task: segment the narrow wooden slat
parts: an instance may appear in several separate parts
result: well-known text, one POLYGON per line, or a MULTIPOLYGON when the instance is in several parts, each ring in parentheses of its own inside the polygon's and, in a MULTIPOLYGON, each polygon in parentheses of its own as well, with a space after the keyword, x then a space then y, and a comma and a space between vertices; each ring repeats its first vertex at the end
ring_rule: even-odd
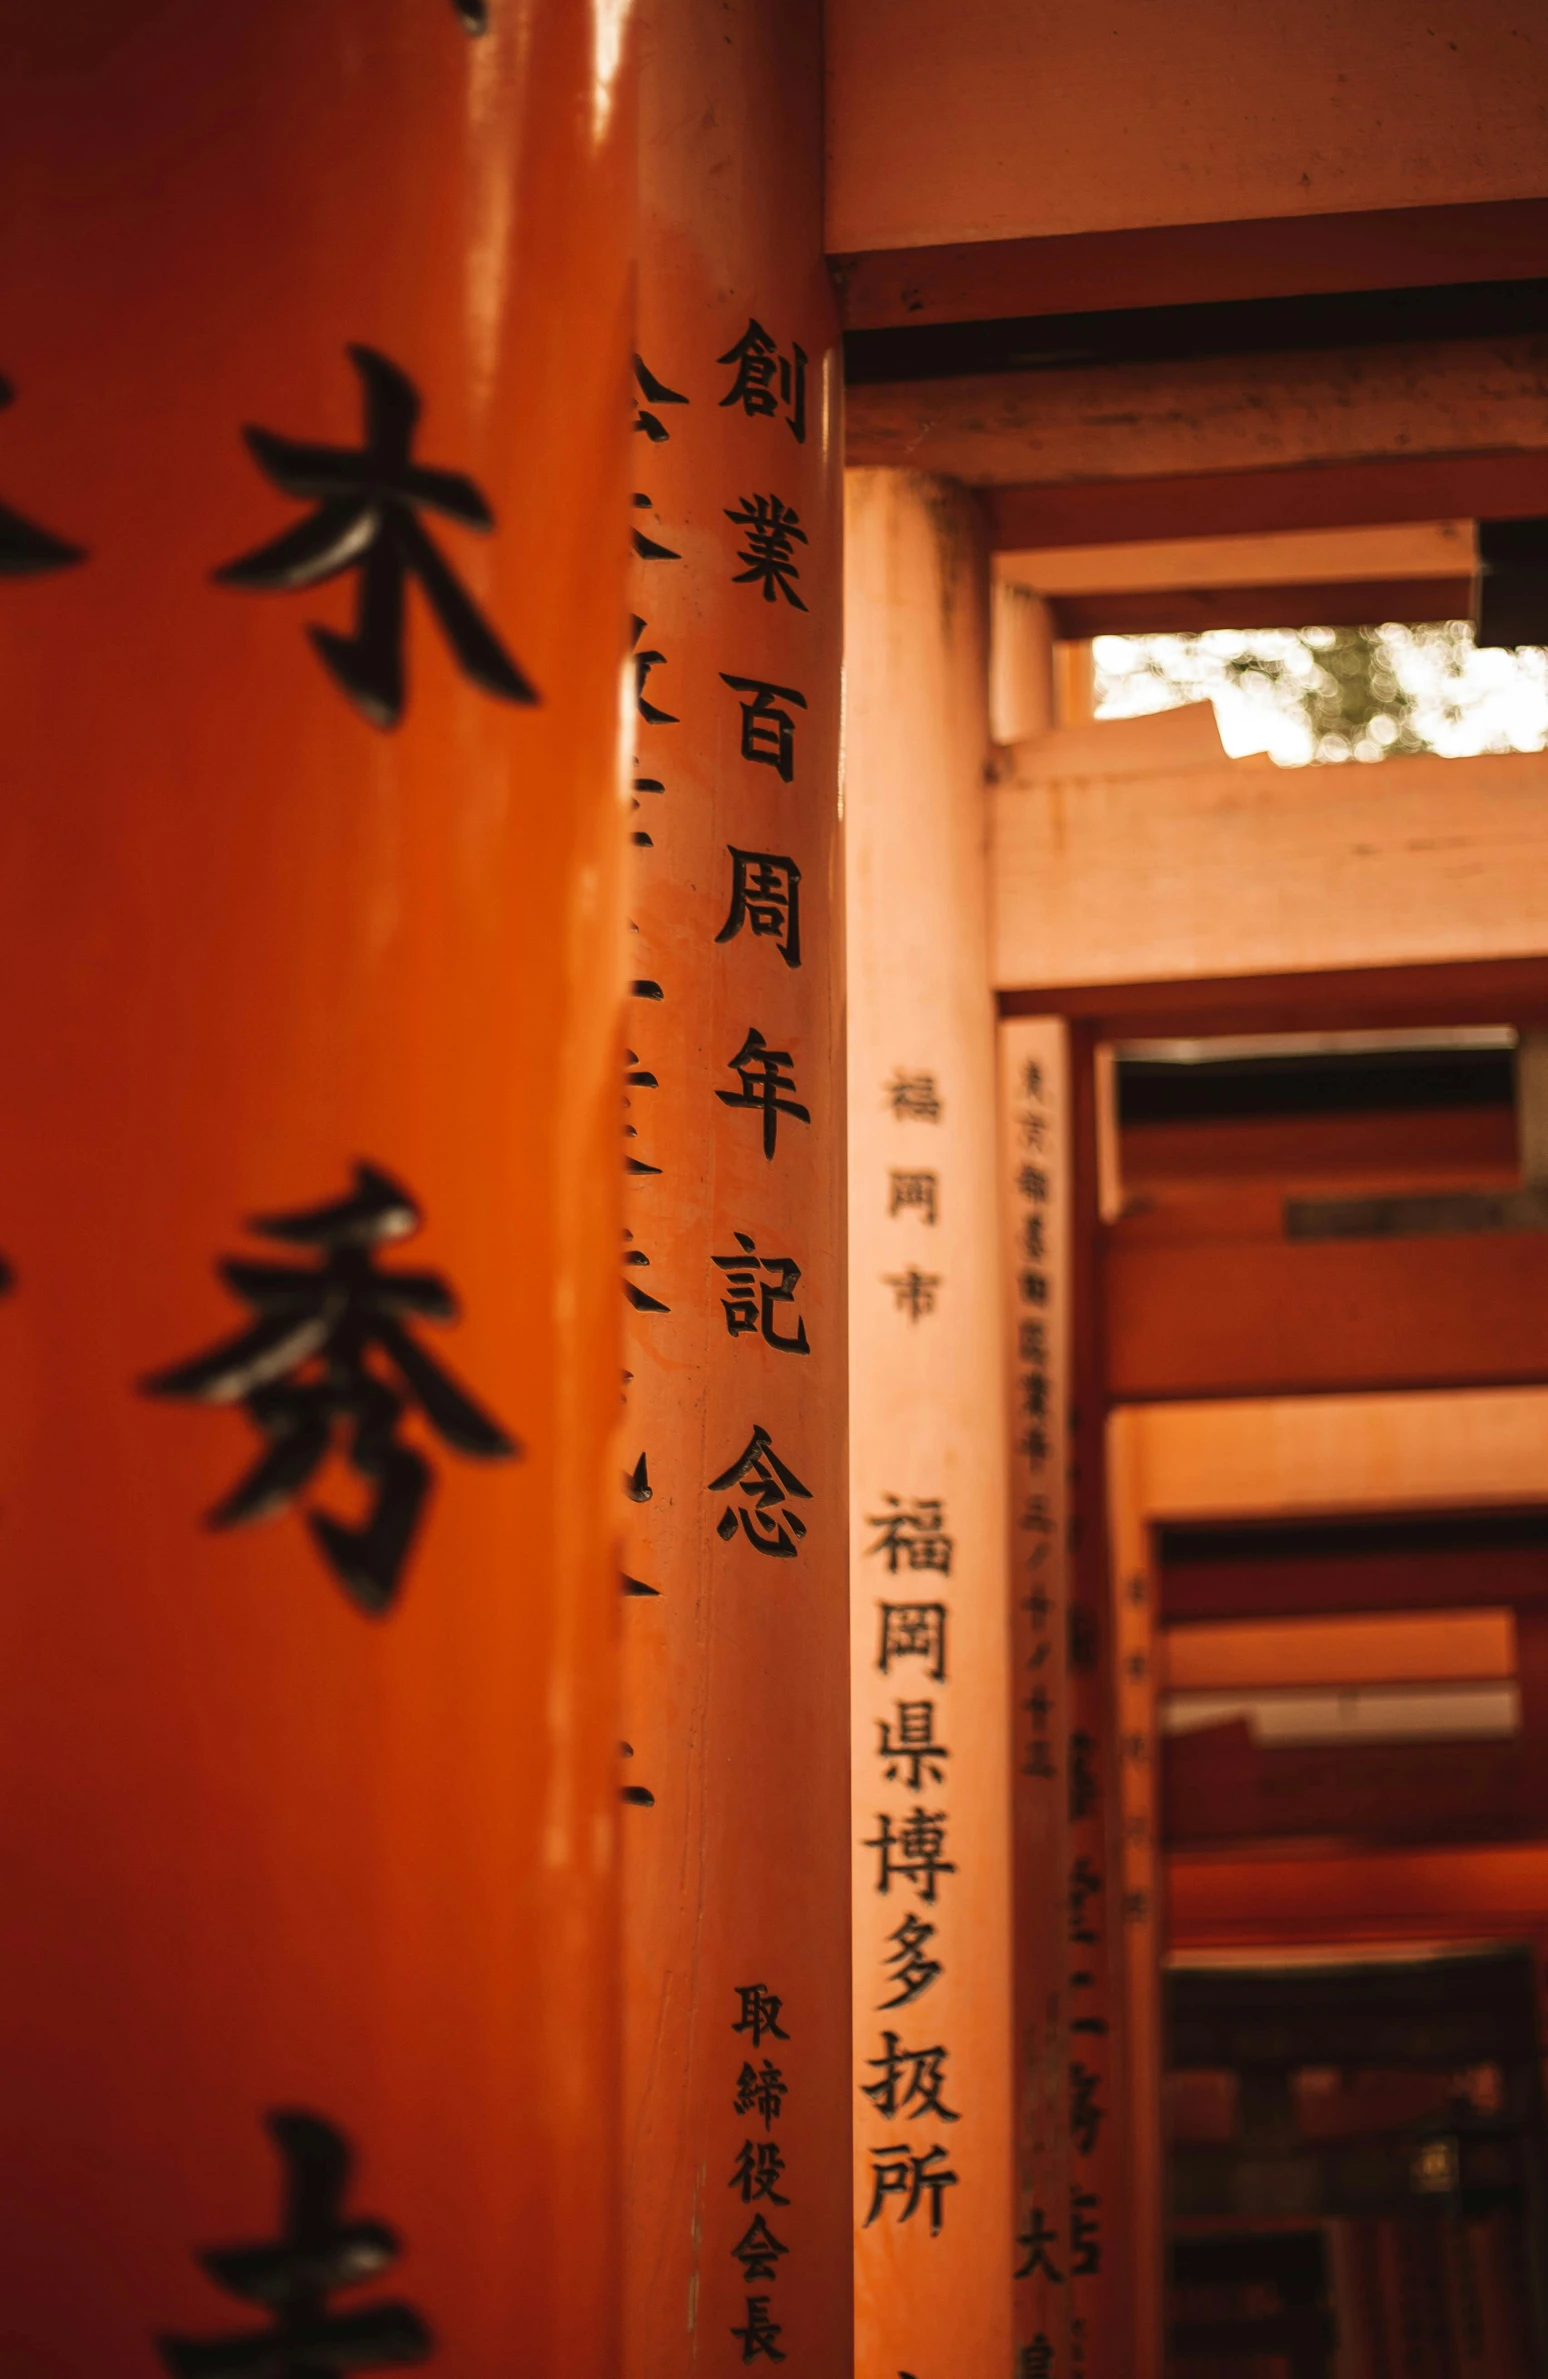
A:
POLYGON ((1180 473, 1132 468, 1106 477, 1063 482, 1026 473, 1020 481, 986 488, 983 498, 995 550, 1286 531, 1302 528, 1380 525, 1447 516, 1499 519, 1533 517, 1548 512, 1548 450, 1531 444, 1488 452, 1364 455, 1348 460, 1218 470, 1205 463, 1180 473))
POLYGON ((1471 618, 1474 606, 1474 581, 1467 576, 1436 577, 1159 589, 1060 595, 1049 599, 1056 636, 1071 642, 1105 636, 1200 633, 1219 628, 1246 630, 1306 626, 1357 626, 1390 621, 1408 623, 1471 618))
POLYGON ((1175 305, 1534 276, 1548 268, 1548 199, 1521 199, 1119 230, 872 250, 833 258, 846 328, 875 328, 1097 310, 1175 305))
POLYGON ((1157 1643, 1158 1681, 1163 1692, 1204 1691, 1307 1685, 1489 1680, 1511 1676, 1515 1669, 1514 1621, 1511 1612, 1501 1609, 1285 1621, 1254 1621, 1164 1628, 1157 1643))

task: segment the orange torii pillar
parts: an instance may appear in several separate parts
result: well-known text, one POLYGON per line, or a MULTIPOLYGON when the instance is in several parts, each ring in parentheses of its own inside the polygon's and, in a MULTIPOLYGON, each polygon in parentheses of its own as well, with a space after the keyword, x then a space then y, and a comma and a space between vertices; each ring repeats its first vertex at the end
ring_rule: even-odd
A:
POLYGON ((624 1158, 628 1179, 621 1284, 629 1321, 625 1415, 626 2189, 624 2370, 634 2379, 726 2374, 757 2361, 828 2379, 851 2369, 848 1776, 842 942, 838 825, 838 711, 842 578, 837 324, 821 246, 821 54, 818 9, 805 0, 652 0, 642 28, 640 265, 633 484, 632 889, 624 1158))
POLYGON ((1011 1669, 1014 1787, 1014 1944, 1016 2241, 1016 2343, 1021 2366, 1038 2379, 1063 2379, 1072 2368, 1072 2295, 1092 2256, 1091 2214, 1072 2151, 1072 1935, 1075 1931, 1069 1765, 1072 1720, 1069 1667, 1071 1601, 1069 1435, 1071 1380, 1071 1096, 1067 1032, 1059 1019, 1013 1018, 999 1025, 1003 1353, 1010 1460, 1011 1669))
POLYGON ((0 1305, 0 1809, 7 1918, 2 2361, 30 2379, 311 2363, 601 2379, 616 2369, 616 1587, 618 933, 617 706, 624 606, 633 86, 625 9, 539 0, 90 0, 12 21, 0 61, 0 594, 5 823, 0 832, 0 1229, 7 1293, 0 1305))
POLYGON ((867 469, 847 476, 845 808, 849 1025, 852 1645, 855 1958, 856 2373, 859 2379, 967 2379, 1011 2370, 1013 2238, 1005 1450, 1000 1353, 993 1013, 986 952, 987 568, 973 505, 962 489, 907 473, 867 469))
POLYGON ((1014 1015, 999 1024, 1002 1235, 1008 1426, 1011 1455, 1012 1671, 1015 1760, 1015 1976, 1018 2100, 1017 2367, 1031 2379, 1135 2379, 1130 2170, 1131 2123, 1122 1872, 1114 1672, 1121 1648, 1107 1605, 1096 1306, 1097 1146, 1093 1052, 1060 1017, 1014 1015))

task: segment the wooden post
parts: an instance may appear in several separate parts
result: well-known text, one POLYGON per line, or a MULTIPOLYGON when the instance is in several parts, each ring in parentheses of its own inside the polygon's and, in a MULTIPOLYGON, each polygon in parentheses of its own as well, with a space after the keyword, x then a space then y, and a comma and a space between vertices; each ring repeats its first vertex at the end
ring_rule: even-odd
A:
POLYGON ((1057 2379, 1070 2368, 1072 2282, 1089 2276, 1100 2246, 1086 2189, 1073 2168, 1071 2141, 1070 1937, 1078 1898, 1072 1893, 1069 1760, 1071 1725, 1069 1685, 1070 1561, 1069 1433, 1071 1316, 1071 1082, 1067 1029, 1059 1019, 1003 1020, 999 1030, 1001 1188, 1007 1401, 1011 1425, 1010 1510, 1014 1796, 1017 2249, 1016 2344, 1028 2374, 1057 2379))
POLYGON ((857 2314, 855 2367, 860 2379, 1011 2369, 1010 1897, 1004 1429, 999 1340, 993 1019, 985 959, 986 568, 974 512, 962 490, 898 472, 850 473, 846 509, 846 850, 849 1048, 852 1640, 854 1736, 857 2314))
POLYGON ((1072 2206, 1085 2214, 1084 2253, 1072 2256, 1070 2370, 1073 2379, 1129 2379, 1133 2328, 1133 2287, 1123 1961, 1124 1893, 1115 1631, 1112 1621, 1106 1503, 1102 1226, 1105 1204, 1116 1192, 1110 1051, 1096 1044, 1089 1026, 1070 1030, 1069 1156, 1070 1396, 1069 1400, 1070 1564, 1068 1811, 1070 1869, 1067 1921, 1072 2206))
POLYGON ((627 21, 550 0, 226 0, 87 0, 13 25, 0 64, 4 414, 0 421, 5 826, 0 832, 0 1247, 0 1560, 8 1583, 0 1692, 11 2068, 5 2094, 4 2361, 27 2375, 211 2368, 272 2328, 275 2357, 603 2379, 616 2368, 616 1592, 611 1494, 617 1407, 617 683, 623 655, 632 81, 627 21), (231 2240, 269 2249, 243 2274, 195 2256, 231 2240))
POLYGON ((1156 1690, 1157 1572, 1147 1494, 1143 1415, 1119 1411, 1107 1431, 1109 1529, 1122 1837, 1122 1926, 1125 2110, 1128 2139, 1129 2261, 1133 2295, 1134 2379, 1160 2379, 1163 2363, 1164 2227, 1164 2157, 1161 2125, 1162 2039, 1161 1974, 1163 1877, 1159 1833, 1161 1818, 1156 1690))
POLYGON ((837 325, 821 244, 821 29, 811 0, 652 0, 643 29, 642 181, 635 477, 634 889, 627 1101, 628 1227, 622 1279, 631 1320, 626 1407, 627 2191, 624 2370, 640 2379, 723 2373, 764 2358, 816 2379, 849 2372, 852 2348, 842 945, 837 766, 842 556, 837 325))

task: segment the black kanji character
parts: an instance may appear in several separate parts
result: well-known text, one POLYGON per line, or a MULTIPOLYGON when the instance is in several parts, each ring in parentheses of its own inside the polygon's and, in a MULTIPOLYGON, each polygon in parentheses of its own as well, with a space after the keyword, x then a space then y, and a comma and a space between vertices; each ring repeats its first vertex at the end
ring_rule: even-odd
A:
POLYGON ((881 2077, 875 2084, 861 2085, 862 2092, 889 2121, 907 2119, 911 2111, 921 2116, 931 2114, 948 2123, 960 2119, 958 2112, 947 2108, 941 2096, 946 2080, 944 2068, 949 2051, 939 2044, 921 2050, 904 2047, 898 2035, 889 2030, 883 2032, 881 2055, 866 2062, 881 2077))
MULTIPOLYGON (((86 550, 55 536, 5 506, 0 504, 0 577, 35 575, 72 566, 87 559, 86 550)), ((14 403, 16 390, 0 376, 0 411, 14 403)))
POLYGON ((885 2012, 909 2003, 920 1995, 944 1971, 941 1963, 926 1954, 926 1945, 936 1935, 934 1926, 910 1912, 886 1939, 895 1945, 883 1962, 894 1970, 889 1978, 898 1986, 895 1997, 879 2003, 878 2011, 885 2012))
MULTIPOLYGON (((655 1089, 659 1087, 659 1080, 655 1073, 641 1066, 636 1052, 632 1049, 625 1049, 626 1066, 625 1079, 626 1092, 646 1088, 655 1089)), ((626 1154, 625 1171, 632 1176, 659 1175, 662 1169, 626 1154)), ((627 1122, 623 1127, 626 1140, 638 1138, 637 1127, 627 1122)), ((632 1107, 633 1100, 626 1094, 623 1103, 626 1110, 632 1107)))
POLYGON ((758 2279, 774 2280, 777 2276, 777 2259, 790 2251, 773 2233, 760 2212, 754 2218, 741 2240, 730 2250, 731 2255, 741 2263, 746 2284, 758 2279))
POLYGON ((1099 1801, 1099 1785, 1095 1765, 1095 1740, 1089 1732, 1078 1730, 1071 1733, 1069 1751, 1069 1813, 1072 1821, 1078 1822, 1089 1818, 1096 1812, 1099 1801))
POLYGON ((770 2299, 765 2296, 747 2296, 746 2300, 746 2326, 733 2326, 732 2334, 742 2340, 742 2360, 747 2363, 762 2356, 779 2362, 787 2358, 776 2343, 783 2325, 773 2320, 770 2314, 770 2299))
POLYGON ((779 1115, 810 1124, 808 1107, 780 1094, 796 1090, 794 1075, 781 1070, 792 1066, 791 1052, 770 1048, 758 1028, 750 1027, 740 1048, 726 1066, 737 1075, 741 1087, 738 1092, 716 1091, 716 1099, 730 1107, 761 1112, 763 1149, 766 1159, 772 1160, 775 1152, 779 1115))
POLYGON ((1078 2059, 1070 2064, 1071 2103, 1070 2112, 1071 2135, 1079 2153, 1089 2156, 1095 2149, 1101 2124, 1106 2111, 1098 2101, 1097 2093, 1101 2085, 1102 2075, 1078 2059))
POLYGON ((747 538, 736 557, 748 566, 732 577, 732 583, 760 585, 766 602, 775 602, 777 590, 793 608, 807 609, 794 587, 801 573, 792 553, 795 542, 808 543, 797 512, 774 494, 745 497, 738 509, 726 508, 725 518, 747 530, 747 538))
POLYGON ((939 1785, 945 1782, 944 1762, 950 1758, 949 1749, 935 1740, 933 1731, 934 1703, 927 1700, 895 1703, 896 1721, 877 1720, 880 1735, 879 1752, 888 1781, 901 1781, 909 1791, 921 1792, 927 1779, 939 1785))
POLYGON ((776 2205, 788 2205, 790 2201, 778 2192, 776 2184, 785 2170, 785 2161, 778 2144, 770 2140, 759 2142, 751 2139, 743 2141, 728 2186, 739 2191, 745 2203, 764 2197, 776 2205))
POLYGON ((649 700, 646 691, 646 683, 653 668, 665 663, 665 655, 659 649, 641 650, 639 641, 646 625, 645 619, 638 615, 631 615, 631 651, 636 677, 636 696, 638 715, 648 724, 680 724, 677 714, 670 714, 649 700))
POLYGON ((941 1498, 915 1498, 907 1502, 892 1493, 884 1493, 882 1500, 890 1509, 880 1515, 868 1516, 865 1524, 882 1532, 865 1550, 867 1556, 883 1555, 890 1575, 896 1575, 900 1567, 916 1571, 935 1571, 949 1576, 955 1540, 944 1530, 944 1505, 941 1498))
POLYGON ((416 2309, 405 2303, 386 2299, 352 2311, 331 2311, 328 2300, 338 2291, 376 2279, 398 2260, 401 2242, 389 2226, 375 2218, 344 2219, 341 2207, 353 2162, 348 2142, 330 2122, 308 2112, 281 2109, 265 2119, 284 2168, 282 2230, 275 2240, 203 2250, 197 2259, 219 2290, 261 2310, 273 2326, 212 2337, 161 2336, 156 2342, 161 2361, 175 2379, 332 2379, 332 2375, 404 2367, 425 2362, 433 2351, 433 2339, 416 2309))
POLYGON ((734 2034, 750 2034, 753 2050, 759 2047, 765 2034, 786 2041, 790 2038, 779 2022, 783 2004, 782 1997, 760 1983, 746 1986, 734 1986, 739 2003, 739 2015, 731 2027, 734 2034))
POLYGON ((783 408, 787 416, 786 424, 798 443, 804 443, 806 431, 806 353, 795 343, 789 356, 782 355, 774 338, 752 317, 742 337, 716 361, 723 365, 736 364, 737 372, 732 389, 719 401, 722 408, 740 404, 747 417, 774 416, 783 408))
POLYGON ((1098 2193, 1084 2190, 1077 2184, 1071 2184, 1071 2202, 1070 2271, 1072 2277, 1094 2277, 1100 2275, 1102 2250, 1099 2224, 1100 2198, 1098 2193))
MULTIPOLYGON (((680 559, 682 554, 650 537, 636 524, 631 531, 634 556, 643 560, 680 559)), ((653 500, 648 493, 636 491, 633 496, 633 505, 636 510, 650 511, 654 509, 653 500)))
POLYGON ((890 1081, 883 1086, 885 1100, 895 1117, 936 1123, 943 1116, 943 1103, 938 1093, 935 1076, 930 1073, 911 1074, 898 1067, 890 1081))
POLYGON ((937 1876, 956 1873, 955 1863, 943 1859, 948 1814, 943 1810, 928 1812, 916 1808, 906 1811, 895 1835, 891 1815, 878 1814, 879 1834, 862 1845, 879 1853, 878 1893, 888 1894, 893 1876, 905 1876, 923 1901, 933 1904, 937 1897, 937 1876))
POLYGON ((898 2218, 900 2223, 912 2218, 926 2192, 930 2199, 930 2235, 938 2235, 943 2225, 943 2194, 946 2187, 958 2185, 958 2176, 950 2170, 937 2169, 946 2153, 938 2144, 920 2156, 905 2143, 873 2148, 873 2197, 864 2227, 876 2220, 889 2197, 898 2196, 906 2199, 898 2218))
POLYGON ((780 1510, 791 1498, 810 1499, 810 1493, 774 1452, 768 1433, 756 1423, 747 1448, 726 1470, 708 1484, 711 1492, 739 1489, 751 1500, 738 1506, 728 1505, 716 1527, 723 1542, 735 1537, 739 1521, 746 1538, 758 1551, 776 1558, 796 1558, 796 1539, 805 1537, 806 1526, 794 1509, 780 1510))
POLYGON ((1054 2284, 1063 2284, 1066 2275, 1053 2263, 1052 2252, 1058 2245, 1057 2231, 1048 2224, 1044 2212, 1034 2206, 1027 2230, 1019 2237, 1018 2244, 1025 2254, 1025 2261, 1016 2269, 1014 2277, 1018 2279, 1031 2278, 1040 2271, 1054 2284))
POLYGON ((690 401, 686 396, 673 390, 652 374, 637 353, 633 359, 634 377, 646 404, 637 405, 633 427, 654 443, 666 442, 671 434, 650 407, 685 404, 690 401))
POLYGON ((647 1455, 643 1450, 632 1472, 624 1474, 624 1492, 627 1499, 635 1503, 646 1503, 653 1499, 653 1489, 649 1481, 647 1455))
POLYGON ((937 1289, 941 1284, 941 1276, 928 1274, 911 1266, 904 1274, 881 1276, 884 1284, 893 1287, 895 1308, 906 1312, 913 1323, 935 1311, 937 1289))
POLYGON ((882 1618, 878 1670, 888 1675, 895 1660, 911 1657, 922 1658, 927 1664, 927 1673, 938 1682, 946 1679, 946 1605, 939 1603, 900 1604, 881 1603, 878 1607, 882 1618))
POLYGON ((380 1168, 358 1163, 352 1193, 319 1207, 255 1218, 250 1227, 261 1237, 318 1251, 311 1268, 233 1258, 216 1267, 226 1282, 260 1317, 250 1328, 203 1355, 143 1380, 146 1394, 241 1406, 270 1443, 252 1470, 207 1516, 214 1529, 266 1518, 286 1508, 311 1481, 341 1436, 347 1463, 374 1487, 374 1504, 364 1525, 352 1528, 324 1513, 308 1512, 308 1525, 325 1558, 360 1609, 378 1616, 393 1603, 433 1474, 424 1456, 396 1436, 405 1409, 415 1403, 439 1438, 459 1452, 483 1459, 516 1458, 522 1449, 419 1345, 406 1326, 411 1317, 447 1323, 457 1316, 456 1298, 441 1276, 427 1272, 383 1273, 376 1268, 378 1249, 417 1232, 423 1218, 411 1195, 380 1168), (371 1359, 384 1357, 391 1380, 371 1359))
POLYGON ((481 35, 488 30, 488 0, 452 0, 452 4, 461 22, 469 34, 475 36, 481 35))
POLYGON ((1019 2361, 1018 2379, 1054 2379, 1054 2349, 1046 2334, 1040 2331, 1030 2343, 1021 2349, 1019 2361))
POLYGON ((743 2115, 755 2111, 761 2114, 767 2130, 779 2115, 788 2089, 781 2070, 765 2057, 760 2070, 747 2061, 741 2067, 732 2112, 743 2115))
POLYGON ((717 943, 726 943, 738 937, 745 922, 754 938, 771 938, 788 968, 799 968, 801 961, 799 894, 801 871, 790 857, 729 847, 732 864, 732 883, 728 916, 716 938, 717 943))
POLYGON ((889 1175, 889 1218, 907 1210, 918 1210, 927 1225, 934 1226, 938 1219, 938 1177, 934 1171, 890 1170, 889 1175))
POLYGON ((781 1334, 777 1327, 777 1307, 794 1301, 795 1288, 801 1277, 800 1267, 790 1258, 759 1258, 754 1240, 747 1234, 735 1232, 742 1254, 712 1257, 713 1264, 728 1276, 722 1300, 729 1335, 735 1337, 757 1331, 771 1348, 806 1355, 810 1350, 803 1318, 798 1317, 795 1334, 781 1334))
POLYGON ((404 706, 404 617, 407 583, 416 578, 464 675, 486 692, 514 703, 536 703, 538 695, 453 573, 418 517, 421 507, 483 532, 494 527, 493 514, 476 483, 461 473, 416 464, 411 453, 421 402, 409 378, 385 356, 360 344, 347 350, 363 385, 366 442, 356 449, 302 443, 250 425, 243 434, 261 471, 287 495, 318 502, 312 517, 213 573, 218 583, 266 591, 304 590, 353 568, 359 571, 355 630, 349 635, 312 625, 307 634, 332 676, 371 724, 386 729, 397 724, 404 706))
MULTIPOLYGON (((635 1282, 625 1279, 622 1285, 625 1298, 634 1310, 650 1313, 668 1313, 671 1308, 635 1282)), ((629 1244, 624 1252, 623 1261, 625 1268, 649 1268, 652 1259, 642 1251, 629 1244)), ((635 1234, 626 1229, 624 1233, 625 1242, 632 1242, 635 1234)))
POLYGON ((741 757, 751 762, 773 766, 784 783, 793 781, 795 721, 779 705, 784 701, 804 710, 807 706, 804 694, 787 686, 722 672, 722 681, 733 691, 750 695, 752 700, 741 704, 741 757))

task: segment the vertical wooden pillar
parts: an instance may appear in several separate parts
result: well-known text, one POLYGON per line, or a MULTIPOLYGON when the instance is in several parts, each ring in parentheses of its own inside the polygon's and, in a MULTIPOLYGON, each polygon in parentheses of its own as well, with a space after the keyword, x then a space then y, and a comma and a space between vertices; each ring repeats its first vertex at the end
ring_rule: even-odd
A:
POLYGON ((722 2373, 759 2360, 837 2379, 851 2357, 847 1602, 841 894, 837 778, 842 541, 837 326, 821 245, 821 52, 818 10, 806 0, 652 0, 643 29, 642 181, 635 475, 634 889, 626 1124, 629 1177, 623 1288, 630 1315, 626 1424, 627 2169, 625 2370, 643 2379, 722 2373))
POLYGON ((1010 1513, 1014 1783, 1017 2260, 1016 2342, 1025 2370, 1036 2379, 1061 2379, 1070 2368, 1072 2290, 1101 2254, 1091 2206, 1072 2157, 1071 1950, 1089 1904, 1072 1888, 1069 1685, 1072 1114, 1068 1030, 1059 1019, 1006 1019, 999 1028, 1001 1191, 1007 1396, 1011 1422, 1010 1513))
POLYGON ((232 2366, 268 2333, 277 2361, 349 2362, 600 2379, 615 2368, 615 1533, 618 917, 617 700, 625 578, 631 94, 626 11, 543 0, 87 1, 12 22, 0 61, 0 372, 0 697, 7 787, 0 839, 0 1229, 9 1293, 0 1304, 0 1809, 8 1943, 3 2362, 27 2376, 232 2366), (272 2256, 201 2268, 195 2250, 246 2240, 272 2256))
POLYGON ((985 948, 986 568, 973 507, 961 489, 899 472, 849 473, 846 512, 846 855, 849 1031, 852 1645, 854 1734, 857 2309, 855 2370, 861 2379, 1008 2371, 1011 2365, 1009 1789, 1004 1451, 996 1197, 994 1027, 985 948))
POLYGON ((1110 1053, 1094 1045, 1089 1026, 1070 1030, 1070 1453, 1071 1530, 1068 1763, 1069 1887, 1067 1926, 1072 2228, 1080 2219, 1079 2240, 1072 2245, 1070 2370, 1073 2379, 1128 2379, 1133 2335, 1127 2074, 1125 2056, 1121 1767, 1117 1737, 1117 1662, 1110 1593, 1105 1488, 1105 1391, 1101 1225, 1113 1167, 1110 1122, 1101 1104, 1112 1095, 1110 1053))
POLYGON ((1163 2363, 1164 2229, 1164 2163, 1161 2121, 1162 2043, 1161 1963, 1164 1877, 1160 1840, 1161 1811, 1156 1692, 1157 1575, 1142 1472, 1144 1451, 1135 1416, 1118 1411, 1109 1422, 1107 1442, 1112 1628, 1115 1655, 1122 1847, 1122 1925, 1125 2109, 1128 2137, 1130 2275, 1133 2290, 1134 2379, 1160 2379, 1163 2363))

